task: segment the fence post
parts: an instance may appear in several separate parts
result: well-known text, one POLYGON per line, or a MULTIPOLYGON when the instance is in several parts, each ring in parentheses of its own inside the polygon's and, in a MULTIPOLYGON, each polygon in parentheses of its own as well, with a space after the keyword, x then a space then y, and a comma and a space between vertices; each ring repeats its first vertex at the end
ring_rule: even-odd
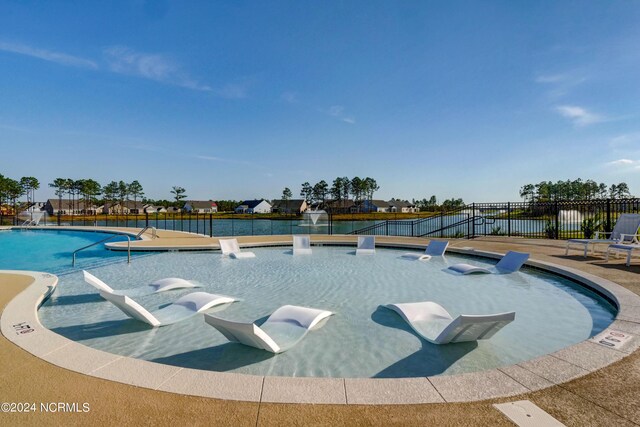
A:
POLYGON ((385 223, 385 235, 388 236, 389 234, 389 220, 386 220, 385 223))
POLYGON ((554 205, 555 211, 555 239, 559 239, 560 233, 559 208, 559 204, 557 200, 556 200, 554 205))
POLYGON ((145 228, 149 226, 149 216, 148 212, 145 212, 145 228))
POLYGON ((611 199, 609 198, 607 199, 606 210, 606 222, 605 231, 610 232, 612 231, 611 222, 611 199))
POLYGON ((213 237, 213 220, 212 222, 213 215, 211 212, 209 215, 209 237, 213 237))
POLYGON ((475 218, 476 214, 475 203, 476 202, 472 203, 472 219, 472 236, 471 234, 470 238, 475 238, 476 231, 475 230, 475 218))
POLYGON ((507 223, 508 231, 508 237, 512 236, 511 235, 511 204, 509 201, 507 204, 507 213, 508 225, 507 223))

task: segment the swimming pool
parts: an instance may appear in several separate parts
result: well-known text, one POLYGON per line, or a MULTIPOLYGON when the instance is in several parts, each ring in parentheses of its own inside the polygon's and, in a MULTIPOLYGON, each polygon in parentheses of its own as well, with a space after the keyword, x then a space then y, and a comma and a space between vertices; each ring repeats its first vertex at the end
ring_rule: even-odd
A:
MULTIPOLYGON (((72 268, 72 255, 75 250, 115 235, 112 233, 84 231, 26 229, 0 231, 0 269, 25 270, 32 270, 43 271, 61 275, 81 268, 117 262, 126 261, 126 253, 117 253, 106 250, 102 244, 86 249, 78 254, 76 269, 72 268)), ((114 236, 113 241, 126 241, 126 236, 114 236)), ((136 240, 132 235, 131 239, 136 240)))
MULTIPOLYGON (((510 275, 460 277, 443 272, 447 265, 469 259, 457 256, 423 262, 408 261, 400 257, 401 251, 379 248, 374 257, 354 257, 352 247, 314 247, 312 257, 292 257, 289 248, 254 248, 257 258, 249 260, 234 260, 221 257, 219 253, 163 253, 137 259, 130 265, 108 265, 92 268, 91 272, 118 289, 141 286, 163 277, 174 276, 197 280, 205 285, 205 291, 237 297, 242 300, 215 314, 220 317, 238 321, 262 320, 282 304, 294 304, 330 310, 336 313, 321 330, 314 331, 288 352, 277 355, 230 342, 198 316, 171 326, 153 329, 126 317, 112 305, 104 301, 84 281, 80 272, 67 274, 61 280, 58 290, 39 312, 42 324, 55 332, 86 345, 113 353, 183 367, 260 375, 338 377, 417 377, 478 371, 518 363, 582 341, 604 329, 614 318, 615 310, 607 301, 566 279, 532 269, 510 275), (470 343, 436 346, 421 339, 394 313, 379 306, 383 304, 426 300, 437 301, 453 315, 516 311, 516 320, 489 340, 470 343)), ((141 304, 150 309, 162 307, 190 291, 176 291, 138 298, 141 304)), ((491 261, 474 258, 470 262, 490 266, 491 261)))

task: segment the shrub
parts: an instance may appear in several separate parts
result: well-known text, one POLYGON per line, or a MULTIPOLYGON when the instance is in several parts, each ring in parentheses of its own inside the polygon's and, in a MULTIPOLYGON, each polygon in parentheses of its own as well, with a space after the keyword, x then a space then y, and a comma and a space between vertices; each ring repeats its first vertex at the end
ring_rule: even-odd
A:
POLYGON ((584 238, 588 239, 592 238, 596 231, 600 231, 602 228, 602 220, 599 215, 595 215, 595 216, 588 218, 583 219, 580 228, 584 235, 584 238))
POLYGON ((547 238, 552 239, 557 239, 558 237, 559 231, 559 227, 556 226, 555 222, 549 219, 546 222, 545 230, 544 230, 547 237, 547 238))

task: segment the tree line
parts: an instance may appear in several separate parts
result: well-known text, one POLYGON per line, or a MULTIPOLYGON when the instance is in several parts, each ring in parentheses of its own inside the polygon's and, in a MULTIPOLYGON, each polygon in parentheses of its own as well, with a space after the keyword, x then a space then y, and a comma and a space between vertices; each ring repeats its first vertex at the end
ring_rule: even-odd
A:
MULTIPOLYGON (((92 179, 81 179, 57 178, 47 185, 54 189, 61 203, 64 196, 69 200, 69 209, 74 210, 82 201, 86 205, 100 202, 106 205, 110 203, 122 203, 133 200, 166 207, 173 206, 179 207, 187 197, 185 188, 178 186, 173 186, 170 192, 173 196, 174 201, 146 199, 143 187, 137 180, 127 183, 123 181, 112 181, 104 186, 92 179)), ((525 201, 538 202, 567 200, 618 199, 632 197, 628 185, 624 182, 609 185, 591 180, 576 179, 556 182, 545 181, 535 184, 527 184, 521 187, 519 194, 525 201)), ((331 187, 324 179, 312 185, 308 181, 301 184, 300 196, 308 203, 324 204, 329 200, 345 205, 347 200, 351 199, 357 204, 367 200, 372 201, 374 195, 380 188, 375 179, 369 177, 361 178, 357 176, 351 179, 347 177, 338 177, 333 180, 331 187)), ((15 180, 0 174, 0 205, 11 205, 16 209, 20 198, 26 196, 27 208, 35 201, 35 191, 41 187, 36 177, 25 177, 15 180)), ((464 206, 463 199, 450 198, 439 204, 434 195, 430 199, 412 200, 414 204, 422 210, 453 209, 464 206)), ((240 203, 234 200, 221 200, 216 202, 220 211, 232 211, 240 203)), ((282 194, 282 200, 289 200, 294 196, 290 188, 285 188, 282 194)))
MULTIPOLYGON (((380 189, 375 179, 369 177, 361 178, 357 176, 351 179, 347 177, 338 177, 334 179, 331 186, 324 180, 312 185, 308 182, 304 182, 301 186, 300 196, 309 204, 314 203, 325 204, 329 197, 334 201, 344 204, 352 195, 352 199, 356 204, 365 200, 372 200, 374 193, 380 189)), ((293 195, 291 190, 288 187, 283 190, 282 199, 286 201, 291 199, 293 195)))
POLYGON ((35 200, 35 190, 39 189, 40 185, 39 181, 34 177, 23 177, 19 180, 15 180, 4 176, 5 175, 0 174, 0 206, 10 204, 16 210, 19 198, 26 196, 28 206, 35 200))
POLYGON ((615 199, 629 198, 631 196, 628 185, 624 182, 617 184, 612 184, 609 186, 604 183, 599 183, 590 179, 584 181, 579 178, 575 180, 558 181, 554 183, 550 181, 543 181, 537 184, 527 184, 521 187, 519 194, 525 201, 532 202, 540 202, 570 200, 583 200, 604 199, 608 198, 615 199))

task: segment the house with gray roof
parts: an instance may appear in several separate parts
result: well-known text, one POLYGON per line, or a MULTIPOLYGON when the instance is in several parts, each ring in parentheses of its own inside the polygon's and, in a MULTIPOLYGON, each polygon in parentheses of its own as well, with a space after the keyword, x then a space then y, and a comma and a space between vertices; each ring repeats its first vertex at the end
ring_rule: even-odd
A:
POLYGON ((389 212, 412 213, 419 212, 419 208, 414 204, 407 201, 393 199, 388 202, 390 208, 389 212))
POLYGON ((296 214, 300 214, 307 210, 308 206, 307 202, 303 199, 292 199, 288 200, 272 200, 272 212, 276 213, 296 214))
POLYGON ((390 212, 390 204, 385 201, 381 200, 377 200, 364 200, 361 205, 361 211, 366 213, 373 212, 390 212))
POLYGON ((93 203, 86 203, 82 200, 52 198, 47 200, 42 209, 46 211, 50 216, 63 215, 94 215, 99 208, 93 203))

